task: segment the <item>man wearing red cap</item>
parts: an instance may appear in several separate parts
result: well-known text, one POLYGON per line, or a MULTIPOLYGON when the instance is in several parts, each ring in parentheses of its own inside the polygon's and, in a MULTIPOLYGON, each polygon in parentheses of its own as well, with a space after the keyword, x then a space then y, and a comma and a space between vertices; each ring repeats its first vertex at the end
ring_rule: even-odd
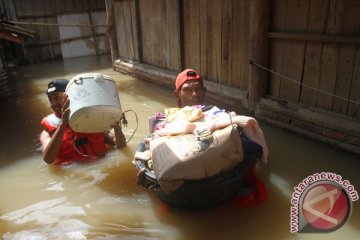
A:
POLYGON ((178 107, 192 106, 197 105, 202 105, 205 97, 206 92, 206 88, 204 86, 202 77, 196 72, 192 69, 186 69, 179 74, 176 79, 175 84, 176 89, 174 90, 174 94, 178 99, 178 107))
MULTIPOLYGON (((206 92, 206 89, 204 85, 202 76, 192 69, 186 69, 177 76, 175 83, 175 87, 174 94, 178 100, 178 107, 181 108, 186 106, 190 106, 201 105, 203 110, 212 108, 214 106, 208 106, 204 105, 203 106, 206 92)), ((234 199, 235 203, 243 206, 256 205, 265 201, 267 197, 267 193, 264 185, 262 181, 255 174, 255 166, 251 165, 248 170, 244 180, 245 182, 245 186, 248 186, 250 190, 250 194, 245 194, 245 196, 240 196, 234 199)), ((152 184, 147 182, 145 178, 145 169, 141 169, 138 173, 138 184, 142 186, 151 189, 155 186, 152 184)))

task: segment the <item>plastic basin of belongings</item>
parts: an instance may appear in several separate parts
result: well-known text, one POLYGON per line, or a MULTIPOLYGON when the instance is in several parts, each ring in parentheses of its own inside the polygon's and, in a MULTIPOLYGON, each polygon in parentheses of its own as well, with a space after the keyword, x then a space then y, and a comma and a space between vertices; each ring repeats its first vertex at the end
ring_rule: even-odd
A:
MULTIPOLYGON (((170 194, 161 187, 156 177, 154 170, 149 167, 148 162, 135 157, 135 165, 138 170, 145 168, 145 178, 142 183, 142 186, 155 191, 158 196, 162 201, 171 206, 177 208, 185 208, 189 209, 204 208, 214 206, 224 202, 241 193, 249 189, 246 189, 244 179, 249 168, 254 165, 257 160, 262 157, 263 150, 261 146, 248 138, 244 133, 240 127, 238 127, 238 131, 243 149, 244 156, 243 161, 234 167, 232 169, 207 178, 192 180, 184 180, 182 185, 170 194)), ((146 146, 145 141, 141 141, 137 148, 137 152, 142 152, 146 151, 146 146)))
POLYGON ((69 95, 70 105, 69 125, 74 131, 87 133, 94 132, 102 132, 108 130, 115 122, 120 120, 122 113, 117 87, 115 82, 111 77, 97 73, 87 73, 83 74, 80 74, 71 79, 68 84, 65 92, 69 95))

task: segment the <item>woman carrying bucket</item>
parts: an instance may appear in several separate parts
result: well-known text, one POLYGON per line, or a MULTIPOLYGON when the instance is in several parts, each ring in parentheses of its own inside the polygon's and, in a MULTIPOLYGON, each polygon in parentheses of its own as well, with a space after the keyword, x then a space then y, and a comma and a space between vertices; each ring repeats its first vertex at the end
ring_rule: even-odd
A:
MULTIPOLYGON (((70 126, 69 121, 71 112, 70 103, 70 98, 65 91, 69 83, 69 81, 65 79, 54 79, 48 85, 47 94, 51 107, 54 112, 43 118, 41 124, 45 127, 40 136, 41 147, 44 161, 49 164, 67 164, 76 161, 85 162, 91 159, 101 157, 105 155, 109 148, 108 145, 120 148, 126 146, 126 140, 119 123, 120 118, 112 123, 110 127, 114 128, 114 134, 110 131, 94 132, 90 132, 86 131, 82 132, 75 132, 70 126)), ((102 77, 102 74, 96 74, 93 79, 102 77)), ((121 111, 120 106, 118 111, 121 111)))

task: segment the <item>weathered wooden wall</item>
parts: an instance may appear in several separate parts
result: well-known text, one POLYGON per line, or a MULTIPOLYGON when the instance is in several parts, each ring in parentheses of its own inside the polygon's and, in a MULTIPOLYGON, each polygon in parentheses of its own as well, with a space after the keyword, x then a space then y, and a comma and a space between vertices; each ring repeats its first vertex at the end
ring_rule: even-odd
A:
MULTIPOLYGON (((248 82, 249 67, 248 60, 248 53, 249 41, 248 37, 249 27, 249 1, 229 1, 206 0, 196 1, 186 0, 182 1, 176 0, 123 0, 113 2, 114 6, 113 10, 118 49, 113 49, 120 58, 130 60, 166 70, 177 72, 185 68, 193 68, 200 72, 207 81, 209 90, 219 91, 223 86, 227 87, 228 98, 220 97, 235 109, 245 110, 247 104, 246 93, 248 82), (235 90, 237 95, 232 94, 235 90)), ((209 96, 215 101, 219 96, 210 93, 209 96)), ((174 79, 164 85, 172 86, 174 79)), ((151 78, 159 83, 159 79, 151 78)))
POLYGON ((114 1, 114 18, 116 27, 118 46, 118 53, 120 57, 127 59, 135 60, 150 64, 167 69, 176 70, 180 69, 180 62, 179 7, 178 0, 145 0, 140 1, 114 1))
POLYGON ((360 32, 360 1, 356 0, 274 0, 272 4, 271 45, 271 55, 270 68, 289 77, 296 82, 292 82, 271 74, 269 95, 338 113, 344 114, 354 118, 360 119, 360 112, 359 105, 348 100, 360 102, 360 52, 359 48, 360 38, 356 38, 360 32))
POLYGON ((114 1, 115 20, 119 51, 119 56, 127 59, 136 60, 167 69, 177 71, 183 68, 191 67, 199 71, 207 80, 243 89, 247 89, 248 63, 248 51, 249 41, 247 37, 249 30, 249 1, 234 1, 228 0, 224 1, 210 0, 193 1, 163 0, 139 0, 137 9, 135 1, 114 1))
MULTIPOLYGON (((13 0, 16 13, 16 21, 20 22, 39 23, 57 24, 57 15, 85 13, 100 11, 105 11, 105 4, 104 0, 75 0, 77 1, 69 0, 13 0)), ((59 33, 58 26, 28 25, 23 25, 28 29, 35 31, 38 35, 38 39, 27 42, 25 46, 27 58, 32 62, 36 62, 58 57, 62 57, 61 46, 61 42, 59 39, 59 33)))
POLYGON ((256 116, 269 122, 348 149, 360 153, 360 61, 359 45, 360 41, 360 1, 356 0, 251 0, 247 1, 233 0, 115 0, 118 9, 114 11, 119 47, 118 52, 120 57, 114 68, 171 88, 177 72, 186 68, 194 68, 203 74, 208 91, 208 97, 215 103, 223 103, 233 109, 249 110, 252 114, 256 104, 256 116), (262 67, 268 68, 275 72, 265 71, 262 67), (249 63, 252 60, 261 67, 249 63))
POLYGON ((184 42, 182 43, 184 48, 184 67, 191 67, 196 69, 201 72, 206 79, 226 85, 242 89, 247 89, 249 69, 248 65, 249 31, 249 5, 250 1, 237 1, 227 0, 221 1, 211 0, 203 1, 184 1, 183 25, 184 27, 184 42))

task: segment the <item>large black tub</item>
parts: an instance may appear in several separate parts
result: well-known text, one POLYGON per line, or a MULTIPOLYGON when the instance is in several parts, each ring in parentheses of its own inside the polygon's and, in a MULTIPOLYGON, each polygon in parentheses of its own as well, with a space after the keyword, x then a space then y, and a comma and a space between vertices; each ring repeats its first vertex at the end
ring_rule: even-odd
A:
MULTIPOLYGON (((172 193, 168 194, 163 191, 158 183, 154 174, 143 160, 135 159, 135 164, 138 170, 145 168, 145 178, 141 185, 146 188, 150 188, 155 191, 161 200, 172 207, 181 208, 204 208, 217 205, 228 200, 236 195, 244 189, 244 178, 248 170, 262 155, 262 147, 256 143, 247 138, 240 128, 238 129, 242 142, 244 153, 244 160, 237 166, 230 171, 209 178, 198 180, 185 180, 182 186, 172 193)), ((146 150, 144 141, 141 141, 138 146, 137 151, 142 152, 146 150)))

